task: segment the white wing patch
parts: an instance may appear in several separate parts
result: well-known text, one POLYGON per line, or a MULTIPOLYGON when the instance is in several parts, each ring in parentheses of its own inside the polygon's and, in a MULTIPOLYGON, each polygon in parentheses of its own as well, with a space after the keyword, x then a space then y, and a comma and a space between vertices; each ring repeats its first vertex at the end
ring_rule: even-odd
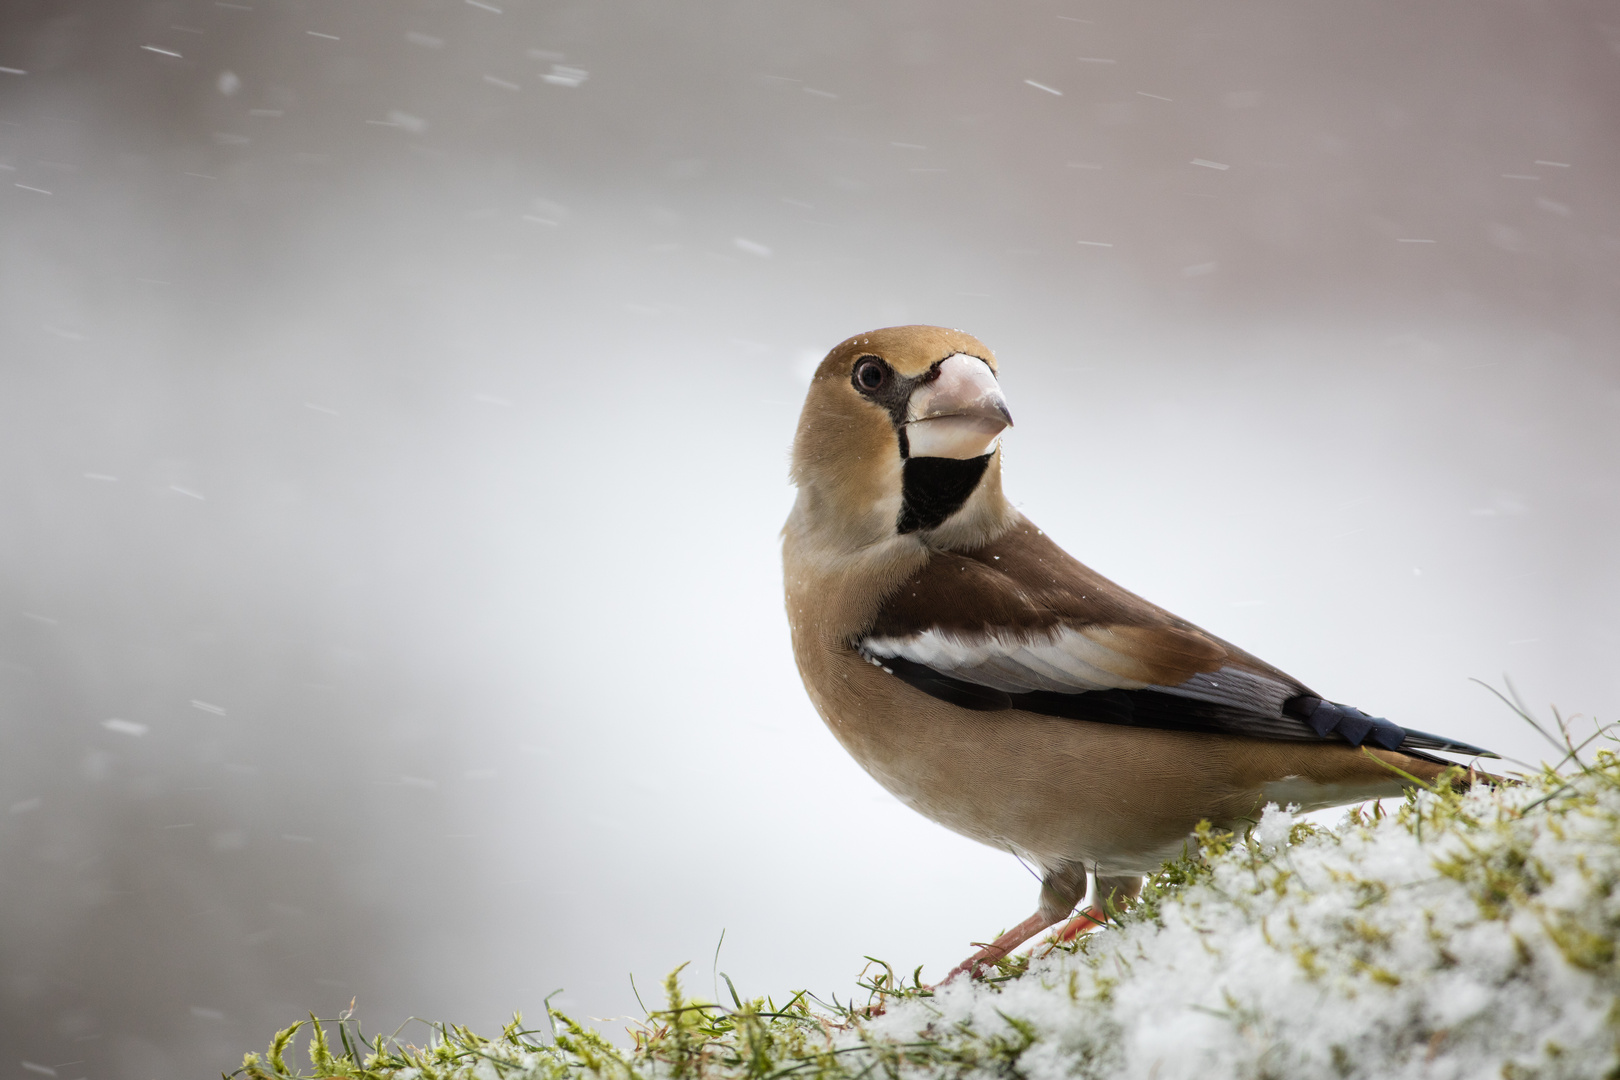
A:
POLYGON ((861 644, 861 652, 880 659, 898 657, 920 664, 946 675, 1012 694, 1041 690, 1070 693, 1089 690, 1147 688, 1148 683, 1121 677, 1108 668, 1131 665, 1128 657, 1085 637, 1073 629, 1062 627, 1055 634, 1023 640, 989 636, 962 637, 931 629, 903 637, 867 637, 861 644))
POLYGON ((1153 690, 1267 716, 1280 716, 1283 703, 1300 692, 1297 687, 1262 674, 1228 666, 1211 673, 1196 674, 1176 686, 1162 686, 1124 676, 1118 672, 1141 668, 1129 653, 1113 649, 1076 629, 1061 626, 1054 632, 1028 639, 994 636, 960 636, 933 629, 902 637, 869 637, 860 642, 860 652, 872 659, 903 658, 953 678, 1012 694, 1040 691, 1071 693, 1102 690, 1153 690))

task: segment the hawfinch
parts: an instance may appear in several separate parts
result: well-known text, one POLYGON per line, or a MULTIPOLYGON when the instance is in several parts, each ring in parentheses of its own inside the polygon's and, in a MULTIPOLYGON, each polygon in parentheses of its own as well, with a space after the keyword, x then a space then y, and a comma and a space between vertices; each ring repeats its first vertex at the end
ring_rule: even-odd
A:
MULTIPOLYGON (((973 971, 1069 916, 1094 878, 1093 906, 1135 895, 1144 876, 1184 852, 1200 820, 1238 829, 1270 801, 1312 810, 1400 793, 1408 778, 1431 782, 1450 765, 1430 752, 1496 756, 1461 742, 1415 731, 1322 698, 1296 679, 1120 587, 1074 559, 1013 507, 1003 494, 999 437, 1012 424, 991 350, 965 332, 907 325, 851 337, 828 353, 813 377, 792 447, 792 474, 798 496, 783 531, 786 603, 796 661, 811 700, 837 739, 878 782, 910 807, 965 836, 1016 854, 1042 877, 1038 910, 951 972, 973 971)), ((1096 923, 1090 912, 1077 918, 1066 934, 1096 923)))

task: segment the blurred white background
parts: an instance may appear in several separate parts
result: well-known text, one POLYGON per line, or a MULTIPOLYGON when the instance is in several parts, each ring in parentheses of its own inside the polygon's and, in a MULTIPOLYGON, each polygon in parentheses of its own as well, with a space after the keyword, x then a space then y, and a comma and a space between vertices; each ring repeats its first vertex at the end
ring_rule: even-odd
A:
POLYGON ((717 961, 745 993, 848 992, 867 954, 933 975, 1033 908, 1037 886, 1014 861, 913 816, 878 789, 826 734, 797 683, 781 610, 777 531, 791 501, 786 453, 810 366, 845 335, 901 321, 958 325, 998 350, 1017 427, 1007 440, 1008 487, 1027 513, 1085 562, 1347 703, 1535 761, 1545 746, 1471 678, 1513 679, 1532 705, 1616 719, 1620 508, 1620 16, 1600 2, 1063 0, 1055 3, 207 0, 136 4, 19 0, 0 15, 0 1075, 145 1079, 216 1074, 310 1009, 390 1029, 410 1013, 491 1028, 519 1007, 538 1023, 546 995, 581 1018, 640 1014, 633 996, 683 960, 703 990, 717 961))

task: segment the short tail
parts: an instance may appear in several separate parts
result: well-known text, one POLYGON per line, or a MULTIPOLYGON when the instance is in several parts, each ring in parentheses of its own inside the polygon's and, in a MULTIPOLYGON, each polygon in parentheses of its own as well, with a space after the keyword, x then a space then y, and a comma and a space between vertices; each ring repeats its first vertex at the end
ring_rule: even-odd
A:
POLYGON ((1319 737, 1339 736, 1358 748, 1365 743, 1387 750, 1398 751, 1433 762, 1450 764, 1419 752, 1436 751, 1476 757, 1499 757, 1494 752, 1459 741, 1399 726, 1384 718, 1371 716, 1356 708, 1328 701, 1310 694, 1302 694, 1285 702, 1282 709, 1285 714, 1304 721, 1319 737))

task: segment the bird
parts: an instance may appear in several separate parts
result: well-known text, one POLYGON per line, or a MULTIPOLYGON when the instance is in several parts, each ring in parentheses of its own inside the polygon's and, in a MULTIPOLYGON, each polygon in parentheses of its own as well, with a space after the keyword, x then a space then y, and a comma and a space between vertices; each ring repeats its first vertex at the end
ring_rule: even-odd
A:
POLYGON ((826 354, 811 379, 790 452, 795 499, 782 533, 785 602, 796 664, 811 702, 836 739, 876 781, 909 807, 964 836, 1013 853, 1040 877, 1037 911, 973 953, 946 977, 972 976, 1070 915, 1087 895, 1093 902, 1059 934, 1060 940, 1101 924, 1110 904, 1125 905, 1163 864, 1187 852, 1202 821, 1237 832, 1272 802, 1309 811, 1402 793, 1409 785, 1439 783, 1453 764, 1437 754, 1496 757, 1477 746, 1415 730, 1326 699, 1290 675, 1110 581, 1074 558, 1012 505, 1003 492, 1001 441, 1013 423, 992 350, 960 330, 914 324, 875 330, 846 339, 826 354))

